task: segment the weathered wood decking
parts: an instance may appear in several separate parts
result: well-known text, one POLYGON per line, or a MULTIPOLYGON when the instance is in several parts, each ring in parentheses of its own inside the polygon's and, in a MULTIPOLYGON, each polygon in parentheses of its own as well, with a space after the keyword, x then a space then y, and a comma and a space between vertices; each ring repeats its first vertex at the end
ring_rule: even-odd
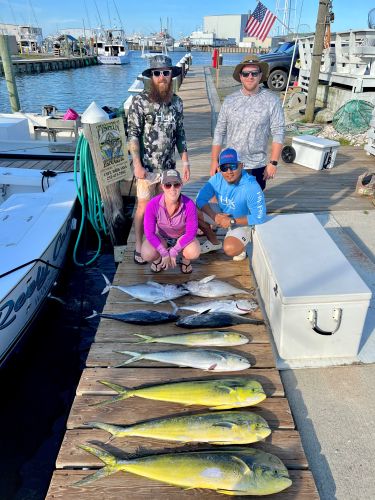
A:
MULTIPOLYGON (((130 345, 136 341, 135 333, 159 336, 185 331, 172 324, 141 327, 104 319, 100 323, 94 342, 91 347, 67 424, 67 429, 46 499, 100 498, 105 499, 182 498, 219 498, 217 494, 207 491, 184 490, 129 474, 119 473, 100 480, 85 488, 73 489, 72 484, 102 466, 101 462, 76 446, 80 444, 89 443, 103 447, 119 456, 129 453, 146 454, 164 451, 197 449, 197 445, 185 445, 141 438, 129 438, 115 439, 106 444, 109 435, 103 431, 85 427, 85 422, 94 420, 125 425, 162 416, 197 412, 204 409, 196 407, 188 408, 179 405, 135 398, 96 408, 90 404, 110 398, 115 393, 97 381, 107 380, 129 387, 170 381, 196 379, 206 377, 221 378, 229 374, 213 374, 185 368, 175 368, 143 360, 128 367, 113 368, 125 358, 113 352, 121 349, 149 351, 174 346, 145 344, 140 346, 130 345)), ((261 382, 268 396, 263 403, 250 409, 265 417, 274 431, 264 442, 252 445, 280 456, 289 469, 293 484, 288 490, 272 497, 279 499, 313 499, 319 497, 307 462, 278 371, 276 369, 266 326, 243 325, 233 329, 244 333, 251 339, 249 344, 229 349, 249 357, 252 367, 244 372, 231 373, 236 376, 251 376, 261 382)), ((373 158, 366 156, 363 149, 340 148, 334 170, 319 172, 295 165, 287 165, 280 168, 276 179, 269 183, 266 193, 268 212, 375 209, 369 199, 353 195, 357 176, 373 164, 373 158)), ((210 159, 210 107, 206 96, 204 76, 201 68, 193 68, 180 91, 185 106, 185 120, 193 178, 184 188, 185 193, 194 196, 207 178, 210 159)), ((186 276, 176 270, 156 275, 149 271, 149 267, 137 266, 133 261, 133 234, 131 234, 124 262, 119 265, 113 284, 128 284, 144 282, 150 279, 163 283, 177 283, 214 274, 219 278, 254 292, 254 284, 247 261, 235 262, 220 253, 204 255, 194 265, 194 275, 186 276)), ((139 302, 129 303, 129 297, 117 290, 110 290, 104 312, 119 312, 140 308, 171 309, 167 304, 152 306, 139 302)), ((72 162, 25 162, 2 160, 1 165, 60 170, 72 169, 72 162)), ((184 297, 176 301, 178 305, 205 300, 191 297, 184 297)))

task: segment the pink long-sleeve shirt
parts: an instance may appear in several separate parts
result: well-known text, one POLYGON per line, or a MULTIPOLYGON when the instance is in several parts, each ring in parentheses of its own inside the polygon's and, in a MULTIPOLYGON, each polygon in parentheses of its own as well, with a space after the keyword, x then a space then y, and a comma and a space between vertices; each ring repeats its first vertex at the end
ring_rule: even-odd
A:
POLYGON ((181 250, 195 239, 198 227, 198 218, 197 209, 194 202, 185 195, 181 195, 179 209, 171 216, 169 215, 165 204, 164 194, 160 194, 151 199, 147 204, 144 217, 144 229, 145 235, 148 241, 163 257, 169 255, 175 258, 181 250), (162 244, 159 236, 164 239, 169 238, 177 239, 176 245, 168 250, 162 244))

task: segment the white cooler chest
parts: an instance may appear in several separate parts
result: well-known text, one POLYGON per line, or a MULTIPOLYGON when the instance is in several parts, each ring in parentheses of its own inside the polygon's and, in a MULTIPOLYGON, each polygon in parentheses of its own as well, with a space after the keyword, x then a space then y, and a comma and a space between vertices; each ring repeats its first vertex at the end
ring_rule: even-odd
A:
POLYGON ((339 142, 313 136, 309 135, 300 135, 302 136, 293 137, 292 142, 292 147, 295 149, 296 155, 294 162, 301 165, 315 170, 328 169, 333 168, 336 157, 338 148, 340 146, 339 142))
POLYGON ((314 214, 291 214, 276 216, 265 223, 257 226, 254 234, 252 266, 266 310, 279 356, 285 360, 305 360, 305 366, 320 364, 318 360, 328 358, 341 358, 343 363, 355 361, 372 292, 363 281, 327 233, 314 214), (312 365, 307 360, 313 360, 312 365))

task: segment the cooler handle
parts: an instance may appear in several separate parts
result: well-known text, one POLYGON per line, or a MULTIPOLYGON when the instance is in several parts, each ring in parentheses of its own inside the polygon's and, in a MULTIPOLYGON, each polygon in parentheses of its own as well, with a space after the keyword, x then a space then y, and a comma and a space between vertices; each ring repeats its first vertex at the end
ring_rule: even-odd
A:
POLYGON ((308 311, 308 319, 310 322, 314 331, 317 333, 321 335, 325 335, 327 336, 335 334, 337 332, 341 325, 342 315, 342 309, 338 308, 334 308, 332 316, 333 320, 337 323, 336 328, 331 332, 323 330, 317 325, 318 317, 318 313, 316 309, 313 309, 308 311))

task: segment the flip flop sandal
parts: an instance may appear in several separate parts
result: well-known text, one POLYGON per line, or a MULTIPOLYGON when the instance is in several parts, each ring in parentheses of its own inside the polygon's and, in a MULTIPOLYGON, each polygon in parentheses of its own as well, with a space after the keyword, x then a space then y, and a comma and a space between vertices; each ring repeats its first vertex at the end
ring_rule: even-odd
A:
POLYGON ((160 259, 157 261, 153 261, 151 264, 150 268, 151 272, 156 273, 158 273, 164 270, 164 269, 162 266, 162 258, 158 258, 160 259))
POLYGON ((182 273, 185 274, 191 274, 193 270, 191 263, 190 261, 188 264, 187 264, 181 261, 180 264, 180 268, 182 273), (189 269, 190 266, 190 271, 189 269))
POLYGON ((146 262, 142 257, 140 252, 134 251, 133 259, 135 263, 139 265, 143 265, 147 264, 147 260, 146 262))

